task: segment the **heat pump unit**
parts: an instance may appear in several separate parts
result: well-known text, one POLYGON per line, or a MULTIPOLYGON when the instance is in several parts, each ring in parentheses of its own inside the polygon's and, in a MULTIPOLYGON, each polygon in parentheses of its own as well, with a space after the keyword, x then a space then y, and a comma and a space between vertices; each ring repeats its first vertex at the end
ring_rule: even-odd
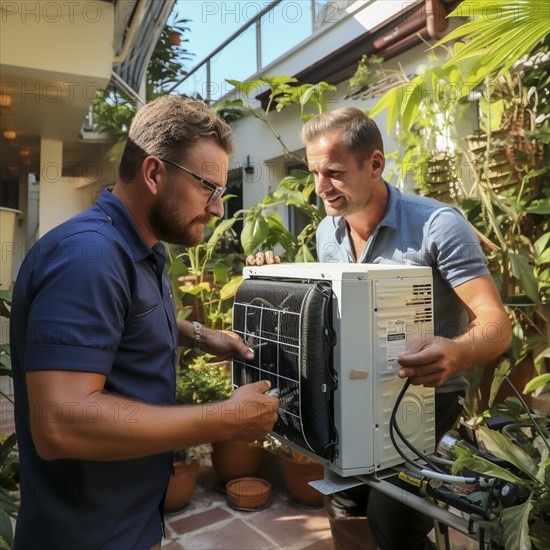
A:
MULTIPOLYGON (((235 357, 232 372, 234 387, 266 378, 280 393, 279 417, 273 432, 299 450, 312 457, 340 476, 369 474, 404 462, 390 441, 389 428, 391 413, 404 381, 397 376, 399 354, 414 343, 433 333, 432 270, 428 267, 386 264, 343 264, 303 263, 299 264, 280 264, 245 268, 243 281, 236 295, 233 310, 233 328, 256 353, 252 363, 235 357)), ((434 451, 434 389, 410 385, 397 412, 397 422, 403 434, 412 445, 426 455, 434 451)))

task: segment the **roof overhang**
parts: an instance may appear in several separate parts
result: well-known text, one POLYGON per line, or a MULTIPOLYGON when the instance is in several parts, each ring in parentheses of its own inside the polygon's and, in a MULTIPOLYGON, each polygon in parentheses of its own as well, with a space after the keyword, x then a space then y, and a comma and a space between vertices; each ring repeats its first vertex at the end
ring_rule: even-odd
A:
POLYGON ((126 0, 82 2, 68 2, 61 0, 39 2, 38 1, 0 2, 0 147, 3 176, 19 171, 40 171, 40 143, 44 138, 63 142, 63 162, 70 166, 95 158, 110 147, 111 142, 86 140, 81 137, 81 130, 96 91, 106 88, 115 70, 137 93, 144 78, 149 60, 161 32, 176 0, 126 0), (5 138, 6 131, 11 139, 5 138))
POLYGON ((362 56, 369 56, 376 55, 387 60, 400 54, 425 41, 441 38, 448 27, 448 21, 445 17, 463 0, 419 0, 410 4, 403 4, 403 9, 396 13, 386 20, 343 46, 335 50, 309 67, 294 75, 301 82, 315 82, 324 81, 334 84, 342 82, 353 75, 362 56))

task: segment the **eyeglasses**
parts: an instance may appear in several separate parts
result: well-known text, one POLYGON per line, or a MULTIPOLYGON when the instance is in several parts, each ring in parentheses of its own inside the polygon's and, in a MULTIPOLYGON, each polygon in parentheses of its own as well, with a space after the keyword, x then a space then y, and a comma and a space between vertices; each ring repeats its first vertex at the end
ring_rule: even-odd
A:
POLYGON ((227 187, 218 185, 211 182, 203 178, 197 174, 185 167, 180 165, 174 161, 164 158, 158 158, 162 161, 168 163, 182 170, 188 174, 201 183, 212 192, 207 202, 207 205, 212 204, 215 200, 223 195, 227 191, 227 187))

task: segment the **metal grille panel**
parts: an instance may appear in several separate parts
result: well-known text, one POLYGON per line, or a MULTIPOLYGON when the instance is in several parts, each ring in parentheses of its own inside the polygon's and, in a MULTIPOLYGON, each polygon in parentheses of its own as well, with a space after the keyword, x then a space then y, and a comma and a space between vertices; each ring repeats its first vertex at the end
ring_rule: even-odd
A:
POLYGON ((275 432, 321 456, 328 456, 335 442, 335 433, 332 420, 332 400, 334 388, 331 357, 334 341, 332 328, 331 303, 332 295, 330 283, 322 282, 307 283, 258 280, 250 279, 242 283, 237 293, 233 308, 233 329, 256 352, 253 363, 236 357, 233 362, 233 382, 237 386, 263 379, 269 380, 274 388, 278 388, 280 392, 279 420, 274 428, 275 432))

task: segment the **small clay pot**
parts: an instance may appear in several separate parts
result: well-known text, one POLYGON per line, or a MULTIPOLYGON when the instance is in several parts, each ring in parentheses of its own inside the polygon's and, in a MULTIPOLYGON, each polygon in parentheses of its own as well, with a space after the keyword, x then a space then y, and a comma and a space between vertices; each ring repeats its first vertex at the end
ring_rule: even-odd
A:
POLYGON ((165 496, 164 509, 166 513, 174 513, 180 511, 188 504, 192 497, 195 489, 198 470, 199 462, 195 461, 188 465, 184 461, 174 463, 174 471, 169 480, 167 491, 165 496))
POLYGON ((245 477, 229 481, 226 485, 226 496, 228 504, 235 509, 244 510, 257 510, 265 507, 271 501, 271 484, 267 481, 263 479, 251 477, 245 477))
POLYGON ((298 503, 308 507, 319 507, 323 505, 323 495, 307 482, 318 480, 324 478, 324 468, 321 464, 311 461, 297 460, 284 454, 278 455, 283 471, 283 475, 287 490, 293 500, 298 503))
POLYGON ((246 441, 234 439, 216 442, 212 444, 213 451, 211 455, 212 464, 217 477, 224 484, 231 480, 239 478, 254 476, 260 468, 263 450, 260 446, 252 444, 246 441))

